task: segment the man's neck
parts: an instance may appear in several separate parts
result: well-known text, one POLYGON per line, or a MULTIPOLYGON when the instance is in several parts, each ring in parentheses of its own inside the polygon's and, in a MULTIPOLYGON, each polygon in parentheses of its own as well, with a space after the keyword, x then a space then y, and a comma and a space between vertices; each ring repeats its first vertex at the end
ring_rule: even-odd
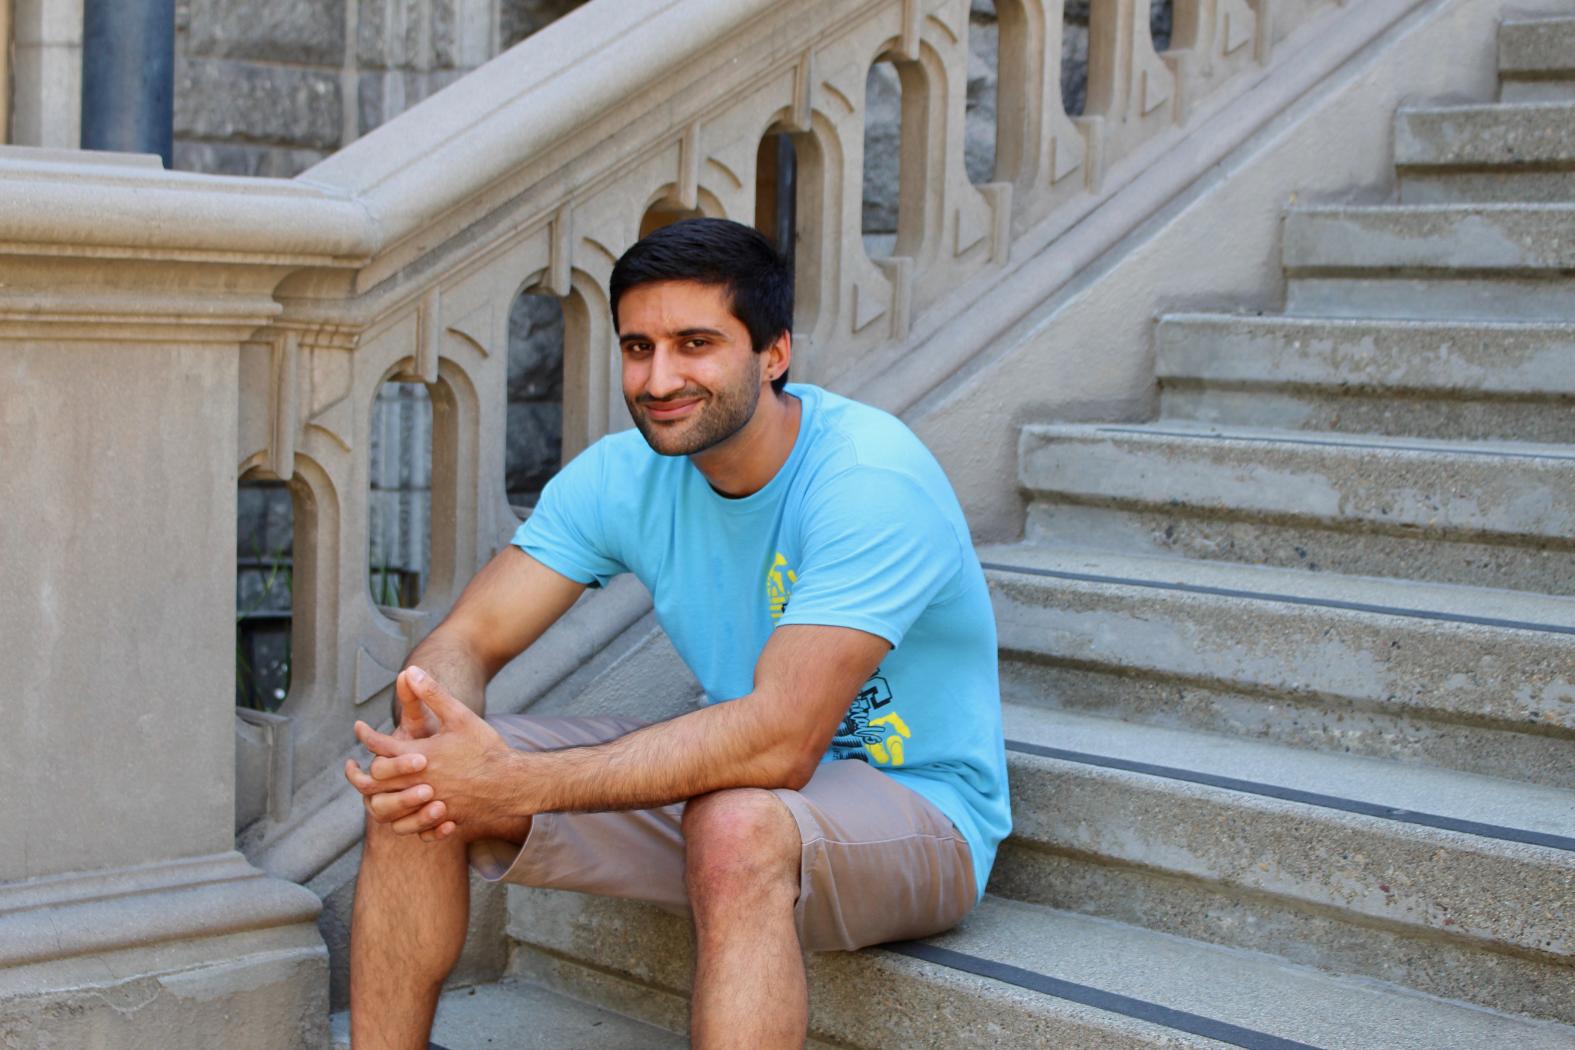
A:
POLYGON ((787 461, 796 443, 802 416, 802 403, 797 396, 768 390, 763 394, 751 419, 741 430, 717 446, 689 457, 714 489, 725 496, 736 498, 747 496, 765 487, 787 461))

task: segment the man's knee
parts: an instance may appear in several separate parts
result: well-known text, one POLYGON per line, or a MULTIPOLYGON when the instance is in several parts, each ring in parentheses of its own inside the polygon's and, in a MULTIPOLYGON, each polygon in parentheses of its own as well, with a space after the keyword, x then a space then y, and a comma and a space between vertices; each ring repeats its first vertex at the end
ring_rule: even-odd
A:
POLYGON ((789 904, 797 897, 801 843, 796 823, 784 802, 769 790, 749 788, 718 791, 689 801, 685 807, 682 826, 686 851, 686 883, 692 906, 699 912, 715 904, 784 894, 789 904))

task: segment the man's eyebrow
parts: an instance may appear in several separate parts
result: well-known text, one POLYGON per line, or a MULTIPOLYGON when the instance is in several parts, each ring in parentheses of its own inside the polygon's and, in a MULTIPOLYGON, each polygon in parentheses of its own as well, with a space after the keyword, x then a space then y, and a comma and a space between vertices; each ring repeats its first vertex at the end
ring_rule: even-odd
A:
POLYGON ((693 327, 680 330, 676 333, 678 337, 683 338, 691 337, 697 335, 707 335, 722 338, 726 338, 726 333, 718 329, 706 327, 693 327))
POLYGON ((625 332, 619 334, 619 343, 621 344, 633 341, 649 342, 651 338, 643 333, 635 332, 625 332))

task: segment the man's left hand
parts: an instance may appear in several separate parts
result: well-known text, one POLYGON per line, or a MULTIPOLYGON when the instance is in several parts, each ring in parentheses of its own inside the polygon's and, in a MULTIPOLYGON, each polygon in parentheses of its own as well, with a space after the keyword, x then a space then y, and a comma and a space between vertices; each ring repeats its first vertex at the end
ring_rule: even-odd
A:
POLYGON ((511 770, 517 755, 491 727, 420 668, 413 665, 401 673, 404 683, 423 703, 441 725, 440 731, 419 740, 379 733, 361 720, 354 725, 357 738, 374 756, 365 772, 352 763, 347 769, 347 778, 364 795, 373 818, 402 834, 419 834, 424 841, 439 841, 452 835, 460 824, 483 835, 488 827, 516 822, 532 814, 511 811, 511 770), (431 799, 411 811, 411 803, 424 797, 431 799), (417 790, 425 786, 431 794, 417 790))

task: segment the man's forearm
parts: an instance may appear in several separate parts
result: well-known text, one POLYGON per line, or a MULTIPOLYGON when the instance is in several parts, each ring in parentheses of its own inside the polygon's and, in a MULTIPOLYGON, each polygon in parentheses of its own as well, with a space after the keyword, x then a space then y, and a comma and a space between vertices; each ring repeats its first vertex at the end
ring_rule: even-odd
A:
POLYGON ((515 752, 510 775, 514 808, 520 816, 541 812, 647 808, 681 801, 713 791, 739 787, 801 787, 813 772, 819 756, 814 743, 781 717, 782 704, 755 695, 717 704, 636 731, 602 745, 543 752, 515 752))

